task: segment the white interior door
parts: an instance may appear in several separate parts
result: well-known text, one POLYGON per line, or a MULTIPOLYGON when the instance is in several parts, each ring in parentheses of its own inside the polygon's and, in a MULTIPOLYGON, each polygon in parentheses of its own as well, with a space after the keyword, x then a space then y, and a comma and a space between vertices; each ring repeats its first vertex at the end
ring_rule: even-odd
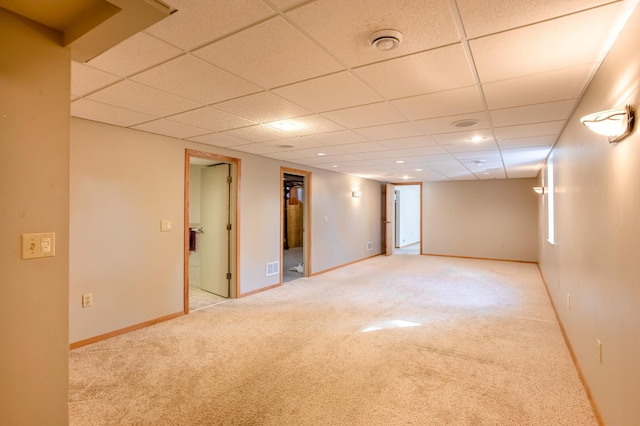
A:
POLYGON ((219 164, 214 166, 203 168, 201 172, 201 224, 205 233, 199 235, 199 241, 201 252, 200 286, 204 290, 225 297, 230 297, 230 257, 230 232, 227 227, 230 223, 230 185, 228 181, 230 174, 230 164, 219 164))
POLYGON ((388 256, 392 255, 394 251, 395 239, 395 185, 391 184, 386 184, 385 203, 385 255, 388 256))

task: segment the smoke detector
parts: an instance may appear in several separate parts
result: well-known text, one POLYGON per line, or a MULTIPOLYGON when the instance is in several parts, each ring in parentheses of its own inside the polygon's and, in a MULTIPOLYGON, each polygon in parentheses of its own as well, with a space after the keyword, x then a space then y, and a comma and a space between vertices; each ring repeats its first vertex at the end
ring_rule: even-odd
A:
POLYGON ((403 36, 399 31, 393 30, 381 30, 372 34, 369 39, 371 46, 375 47, 376 49, 386 51, 395 49, 398 45, 402 42, 403 36))

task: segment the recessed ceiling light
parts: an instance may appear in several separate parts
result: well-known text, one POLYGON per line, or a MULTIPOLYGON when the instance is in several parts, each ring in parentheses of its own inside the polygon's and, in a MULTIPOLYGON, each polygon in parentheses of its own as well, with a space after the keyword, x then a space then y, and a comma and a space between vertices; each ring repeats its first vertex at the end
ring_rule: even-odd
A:
POLYGON ((324 156, 327 154, 323 152, 319 152, 318 154, 317 152, 317 156, 324 156))
POLYGON ((409 179, 409 176, 408 175, 404 175, 403 178, 405 180, 409 179))
POLYGON ((270 126, 277 128, 281 130, 288 131, 294 130, 302 127, 303 126, 299 123, 292 120, 281 120, 283 121, 272 122, 274 123, 269 123, 270 126))
POLYGON ((334 168, 338 168, 340 166, 336 165, 333 165, 330 167, 334 168))
POLYGON ((413 170, 419 172, 422 171, 424 170, 420 168, 419 168, 413 170))
POLYGON ((402 42, 403 36, 399 31, 393 30, 380 30, 371 35, 369 40, 371 45, 372 46, 379 50, 387 51, 395 49, 398 45, 402 42))
POLYGON ((398 164, 402 164, 406 162, 403 160, 396 160, 395 163, 398 164))
POLYGON ((469 141, 476 143, 481 142, 482 142, 486 139, 484 137, 480 136, 474 136, 470 138, 469 137, 469 141))
POLYGON ((464 119, 456 121, 455 121, 451 123, 452 126, 460 128, 467 128, 476 126, 479 124, 479 120, 475 119, 464 119))
POLYGON ((483 175, 490 175, 490 172, 484 172, 483 175))

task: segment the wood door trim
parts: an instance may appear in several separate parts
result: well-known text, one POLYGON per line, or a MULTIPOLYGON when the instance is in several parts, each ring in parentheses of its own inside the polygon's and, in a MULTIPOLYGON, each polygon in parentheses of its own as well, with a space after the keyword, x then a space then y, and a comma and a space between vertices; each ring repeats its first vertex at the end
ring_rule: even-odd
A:
POLYGON ((183 267, 184 287, 183 291, 184 309, 185 314, 189 313, 189 264, 188 260, 189 256, 189 196, 190 174, 190 159, 193 157, 219 161, 235 165, 235 249, 235 270, 232 272, 235 276, 235 295, 230 295, 236 298, 240 297, 241 293, 240 268, 240 235, 241 175, 241 159, 226 156, 203 151, 189 149, 185 149, 184 200, 184 232, 183 267))
POLYGON ((280 283, 283 283, 283 272, 282 268, 283 262, 283 257, 284 229, 283 225, 284 221, 284 204, 282 201, 284 198, 284 187, 282 183, 285 174, 301 175, 305 177, 305 186, 306 200, 304 200, 304 210, 306 211, 307 221, 304 225, 303 243, 308 246, 306 248, 307 255, 305 259, 303 256, 304 268, 304 276, 311 276, 312 274, 312 195, 312 172, 308 171, 281 166, 280 171, 280 230, 281 228, 279 249, 280 257, 280 283), (304 238, 306 235, 306 241, 304 238))

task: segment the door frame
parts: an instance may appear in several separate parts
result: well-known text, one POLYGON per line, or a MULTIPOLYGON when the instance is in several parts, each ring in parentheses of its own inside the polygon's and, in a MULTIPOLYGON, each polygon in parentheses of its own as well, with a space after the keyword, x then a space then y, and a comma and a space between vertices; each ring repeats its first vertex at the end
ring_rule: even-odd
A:
POLYGON ((233 219, 232 223, 235 228, 235 238, 232 238, 230 252, 231 261, 232 265, 231 269, 235 284, 231 289, 230 298, 238 298, 240 294, 240 193, 241 163, 240 159, 212 153, 197 150, 185 149, 184 200, 184 229, 183 274, 184 280, 183 285, 184 311, 185 315, 189 313, 189 236, 190 232, 189 225, 189 198, 190 176, 190 162, 191 158, 198 158, 227 163, 231 165, 232 186, 231 197, 231 202, 235 209, 235 214, 232 215, 233 219))
POLYGON ((395 246, 395 233, 396 225, 395 204, 393 209, 393 213, 389 219, 388 215, 389 192, 391 187, 395 198, 395 190, 396 186, 420 186, 420 254, 422 254, 422 244, 424 239, 422 233, 422 212, 423 208, 422 203, 422 182, 399 182, 397 183, 387 184, 385 191, 385 211, 387 211, 387 216, 385 219, 385 227, 386 231, 385 240, 385 255, 389 256, 393 254, 393 249, 395 246), (388 226, 392 228, 394 233, 393 240, 391 243, 391 250, 389 250, 387 239, 389 236, 388 226))
POLYGON ((311 252, 312 230, 312 211, 311 207, 312 201, 312 172, 281 166, 280 171, 280 242, 279 247, 280 261, 280 284, 283 284, 283 272, 282 267, 283 263, 284 237, 284 218, 285 210, 283 201, 284 199, 284 187, 283 182, 285 173, 303 177, 303 262, 304 266, 303 273, 304 278, 312 275, 311 252))

